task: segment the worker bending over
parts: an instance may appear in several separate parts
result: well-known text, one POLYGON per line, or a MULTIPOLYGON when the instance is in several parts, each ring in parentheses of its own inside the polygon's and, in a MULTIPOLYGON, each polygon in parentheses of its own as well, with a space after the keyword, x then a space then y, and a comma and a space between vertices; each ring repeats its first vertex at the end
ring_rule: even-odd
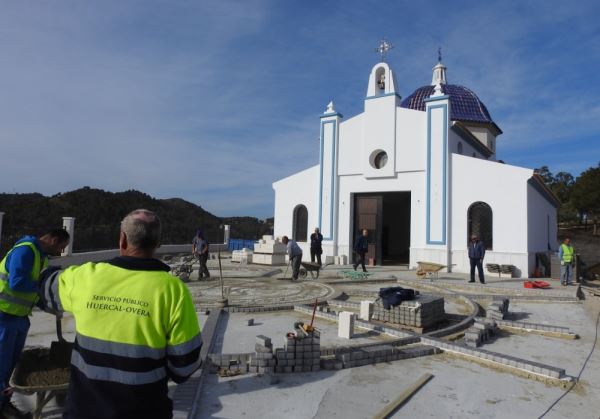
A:
POLYGON ((0 263, 0 418, 26 418, 31 416, 18 410, 10 401, 13 392, 9 385, 10 377, 23 349, 30 325, 29 316, 38 298, 38 289, 40 273, 48 264, 48 255, 58 256, 69 243, 69 233, 63 229, 52 229, 39 237, 25 236, 18 241, 0 263))

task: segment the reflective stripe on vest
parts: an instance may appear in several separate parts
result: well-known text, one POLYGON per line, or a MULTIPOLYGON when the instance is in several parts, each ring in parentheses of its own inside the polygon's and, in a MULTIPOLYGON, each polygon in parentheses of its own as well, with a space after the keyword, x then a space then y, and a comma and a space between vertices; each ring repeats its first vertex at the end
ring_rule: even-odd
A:
POLYGON ((567 263, 569 263, 573 261, 574 252, 572 246, 568 246, 564 244, 560 244, 563 252, 562 260, 567 263))
POLYGON ((75 349, 72 353, 71 363, 75 367, 89 379, 115 382, 130 385, 135 385, 152 384, 167 377, 165 368, 161 367, 155 369, 147 372, 133 372, 99 366, 95 366, 87 363, 75 349))
POLYGON ((77 337, 77 341, 80 347, 87 350, 105 354, 113 355, 130 358, 141 358, 160 359, 165 357, 165 348, 151 348, 145 345, 140 345, 121 343, 106 341, 78 334, 77 337))
POLYGON ((19 316, 26 316, 30 313, 38 298, 37 292, 21 292, 12 290, 8 283, 9 273, 6 267, 7 258, 16 247, 28 246, 32 250, 34 257, 31 274, 31 280, 38 282, 41 270, 47 266, 47 259, 42 260, 40 253, 34 243, 25 241, 16 245, 11 249, 0 263, 0 311, 19 316))

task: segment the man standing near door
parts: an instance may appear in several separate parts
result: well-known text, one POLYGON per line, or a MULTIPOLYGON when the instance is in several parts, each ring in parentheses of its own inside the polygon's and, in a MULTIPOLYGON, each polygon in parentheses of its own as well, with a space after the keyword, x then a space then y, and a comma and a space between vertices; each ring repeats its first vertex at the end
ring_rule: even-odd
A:
POLYGON ((368 250, 368 232, 367 228, 362 230, 362 235, 359 235, 355 241, 354 248, 354 252, 358 255, 358 259, 355 262, 353 267, 355 271, 360 263, 362 267, 363 272, 367 272, 365 265, 365 257, 368 250))
POLYGON ((315 263, 315 256, 319 265, 322 265, 321 257, 322 253, 322 245, 323 237, 319 230, 318 226, 311 235, 310 238, 310 244, 311 262, 315 263))
POLYGON ((470 283, 475 282, 475 267, 477 267, 480 283, 484 284, 485 283, 483 271, 483 261, 485 254, 485 247, 483 242, 477 238, 476 234, 471 235, 471 240, 468 246, 468 254, 470 261, 470 283))

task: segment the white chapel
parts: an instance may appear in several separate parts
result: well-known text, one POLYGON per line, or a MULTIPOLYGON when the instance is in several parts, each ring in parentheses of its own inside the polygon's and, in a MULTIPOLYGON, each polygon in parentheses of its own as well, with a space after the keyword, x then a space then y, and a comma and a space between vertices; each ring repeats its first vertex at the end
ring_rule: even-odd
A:
POLYGON ((305 255, 309 255, 310 233, 317 226, 323 235, 323 256, 346 256, 352 261, 353 242, 362 229, 369 229, 369 257, 378 265, 407 265, 413 269, 419 260, 447 265, 450 272, 469 272, 467 249, 468 237, 477 233, 487 248, 484 264, 489 263, 514 265, 516 276, 529 276, 535 268, 536 253, 547 253, 556 247, 558 202, 534 170, 505 164, 496 159, 496 142, 502 132, 474 92, 460 85, 448 84, 441 56, 434 68, 431 84, 419 88, 403 99, 393 71, 386 62, 376 63, 370 74, 362 113, 345 119, 330 102, 320 119, 319 164, 273 183, 275 194, 275 236, 289 235, 302 247, 305 255))

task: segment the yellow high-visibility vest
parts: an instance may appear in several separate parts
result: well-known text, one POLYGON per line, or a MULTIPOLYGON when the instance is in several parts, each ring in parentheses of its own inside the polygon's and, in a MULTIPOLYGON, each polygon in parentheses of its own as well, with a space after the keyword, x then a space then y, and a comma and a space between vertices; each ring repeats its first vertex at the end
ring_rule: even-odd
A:
POLYGON ((105 342, 103 351, 111 352, 108 346, 115 345, 119 347, 114 350, 121 351, 120 344, 127 344, 130 351, 134 352, 138 350, 144 353, 151 348, 160 350, 162 356, 166 355, 163 351, 168 348, 178 349, 180 345, 185 345, 199 337, 200 331, 196 314, 188 288, 177 278, 164 271, 131 270, 103 262, 70 267, 60 273, 58 287, 61 309, 74 314, 78 339, 84 336, 98 342, 105 342))
POLYGON ((562 253, 562 260, 566 263, 570 263, 573 261, 574 257, 574 250, 572 246, 568 246, 563 243, 562 245, 561 243, 562 253))
POLYGON ((33 307, 38 300, 38 296, 37 292, 21 292, 12 290, 9 286, 8 280, 9 276, 6 266, 7 259, 11 252, 18 247, 27 246, 31 249, 34 255, 34 260, 31 273, 31 279, 34 281, 39 281, 40 273, 48 264, 47 258, 42 258, 39 251, 33 242, 25 241, 14 246, 0 263, 0 311, 19 316, 26 316, 30 314, 33 307))

